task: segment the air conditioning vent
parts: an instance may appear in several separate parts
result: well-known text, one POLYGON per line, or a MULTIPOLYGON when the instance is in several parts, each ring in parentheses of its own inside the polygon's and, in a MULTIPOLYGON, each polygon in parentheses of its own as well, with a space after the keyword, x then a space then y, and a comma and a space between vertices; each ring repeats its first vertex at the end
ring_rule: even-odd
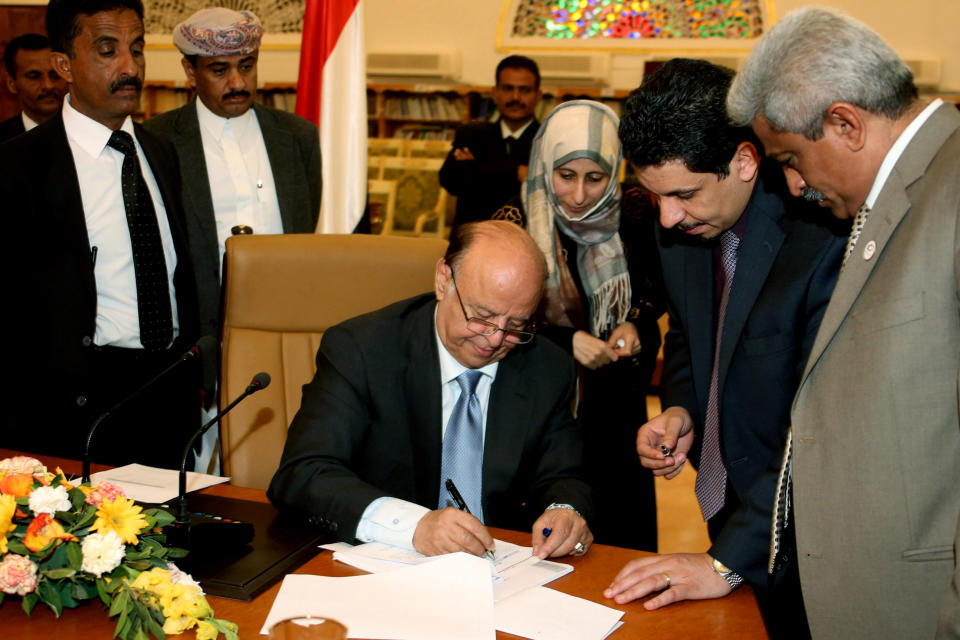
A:
POLYGON ((545 84, 568 84, 604 86, 608 84, 609 62, 609 56, 605 54, 560 54, 556 55, 540 54, 531 56, 538 64, 541 74, 541 81, 545 84))
POLYGON ((428 52, 384 53, 368 52, 367 57, 367 74, 371 76, 412 77, 418 77, 451 80, 457 79, 460 72, 460 52, 428 52))

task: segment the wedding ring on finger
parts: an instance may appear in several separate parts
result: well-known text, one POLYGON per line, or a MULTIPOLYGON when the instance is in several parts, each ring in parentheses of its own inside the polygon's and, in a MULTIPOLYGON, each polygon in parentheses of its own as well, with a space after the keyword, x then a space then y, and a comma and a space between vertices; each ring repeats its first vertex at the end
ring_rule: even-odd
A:
POLYGON ((616 348, 621 348, 621 349, 625 347, 625 341, 623 338, 619 338, 621 339, 618 339, 615 345, 616 348))
POLYGON ((575 545, 573 550, 573 554, 579 556, 585 554, 586 549, 582 542, 578 541, 575 545))
POLYGON ((670 576, 666 573, 663 573, 662 576, 665 580, 666 584, 664 588, 665 589, 669 588, 671 585, 671 580, 670 576))

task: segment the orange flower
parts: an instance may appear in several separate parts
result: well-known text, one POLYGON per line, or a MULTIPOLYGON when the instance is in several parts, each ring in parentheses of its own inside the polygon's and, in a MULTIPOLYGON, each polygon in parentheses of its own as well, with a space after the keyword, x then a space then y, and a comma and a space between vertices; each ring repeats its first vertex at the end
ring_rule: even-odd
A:
POLYGON ((61 524, 48 514, 42 513, 37 515, 29 525, 23 540, 24 545, 33 552, 37 552, 45 548, 50 542, 55 540, 78 541, 77 537, 66 532, 61 524))
POLYGON ((27 497, 33 489, 34 477, 29 474, 18 473, 5 476, 0 482, 0 493, 17 497, 27 497))

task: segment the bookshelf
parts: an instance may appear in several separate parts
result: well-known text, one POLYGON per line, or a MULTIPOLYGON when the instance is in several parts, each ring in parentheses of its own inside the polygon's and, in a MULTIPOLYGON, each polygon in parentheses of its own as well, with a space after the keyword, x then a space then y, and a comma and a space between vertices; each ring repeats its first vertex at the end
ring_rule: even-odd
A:
MULTIPOLYGON (((457 126, 473 120, 493 119, 497 114, 491 95, 491 87, 446 84, 368 83, 367 91, 368 136, 372 138, 397 138, 436 140, 452 140, 457 126)), ((543 86, 543 100, 538 104, 537 117, 541 120, 560 102, 581 98, 598 100, 607 104, 619 114, 628 91, 611 91, 597 87, 569 87, 543 86)), ((143 106, 143 117, 147 118, 187 103, 193 96, 192 87, 178 86, 173 82, 154 81, 144 87, 143 106)), ((296 103, 296 85, 291 83, 266 83, 258 92, 257 99, 267 106, 294 112, 296 103)))

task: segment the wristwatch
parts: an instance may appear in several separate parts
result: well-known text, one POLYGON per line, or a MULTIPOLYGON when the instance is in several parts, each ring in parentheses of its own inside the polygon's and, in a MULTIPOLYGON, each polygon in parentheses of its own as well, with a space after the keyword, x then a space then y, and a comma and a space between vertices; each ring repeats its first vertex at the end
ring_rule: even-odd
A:
POLYGON ((741 576, 724 565, 717 559, 713 557, 712 564, 713 571, 719 575, 730 585, 732 589, 735 589, 742 584, 743 580, 742 576, 741 576))

